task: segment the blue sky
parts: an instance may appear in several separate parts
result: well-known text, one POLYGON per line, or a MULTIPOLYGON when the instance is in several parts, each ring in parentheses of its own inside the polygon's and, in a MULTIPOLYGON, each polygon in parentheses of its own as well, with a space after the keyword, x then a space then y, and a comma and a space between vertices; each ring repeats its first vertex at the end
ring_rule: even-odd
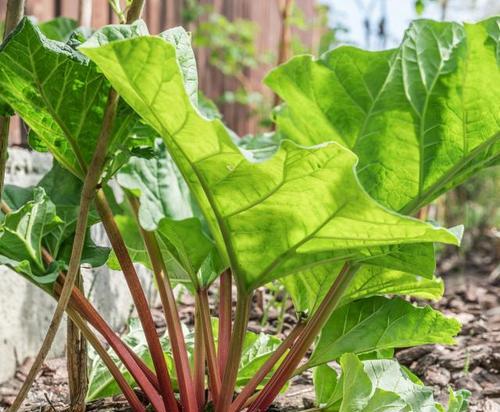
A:
MULTIPOLYGON (((372 20, 374 25, 378 24, 384 0, 321 0, 331 6, 330 20, 334 23, 340 22, 349 29, 349 33, 341 38, 349 40, 362 47, 367 47, 365 39, 365 32, 363 23, 365 11, 372 5, 372 20)), ((392 47, 398 44, 404 32, 411 20, 417 17, 414 6, 414 0, 385 0, 386 13, 387 19, 386 25, 388 34, 387 47, 392 47)), ((464 21, 475 21, 494 14, 500 13, 500 0, 448 0, 447 20, 464 21)), ((439 1, 430 3, 421 17, 439 19, 441 14, 439 1)), ((375 36, 371 37, 369 48, 374 49, 379 49, 383 47, 375 36)))

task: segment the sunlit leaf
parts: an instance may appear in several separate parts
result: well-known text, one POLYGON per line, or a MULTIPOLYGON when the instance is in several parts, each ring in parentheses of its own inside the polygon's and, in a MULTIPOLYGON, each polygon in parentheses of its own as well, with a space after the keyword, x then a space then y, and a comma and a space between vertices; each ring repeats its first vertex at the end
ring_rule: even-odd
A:
POLYGON ((265 81, 287 104, 276 117, 280 129, 287 137, 301 144, 308 145, 334 140, 350 148, 359 156, 358 174, 363 185, 374 198, 395 210, 412 213, 482 168, 498 162, 500 150, 500 88, 491 86, 500 84, 500 29, 498 16, 475 24, 440 23, 426 20, 415 21, 407 31, 399 48, 387 51, 371 52, 349 47, 340 47, 315 60, 309 56, 298 56, 271 72, 265 81))
POLYGON ((361 188, 353 170, 357 160, 352 153, 335 144, 312 148, 304 148, 285 142, 272 159, 258 164, 248 162, 231 140, 226 130, 218 120, 210 121, 202 117, 192 105, 184 88, 182 74, 177 63, 174 47, 158 37, 140 37, 135 39, 109 43, 101 47, 83 45, 81 50, 95 61, 120 94, 164 139, 166 146, 187 182, 205 217, 221 254, 227 257, 242 290, 248 290, 284 275, 327 260, 364 259, 380 253, 380 247, 393 244, 442 241, 457 244, 455 236, 448 232, 392 213, 376 204, 361 188))

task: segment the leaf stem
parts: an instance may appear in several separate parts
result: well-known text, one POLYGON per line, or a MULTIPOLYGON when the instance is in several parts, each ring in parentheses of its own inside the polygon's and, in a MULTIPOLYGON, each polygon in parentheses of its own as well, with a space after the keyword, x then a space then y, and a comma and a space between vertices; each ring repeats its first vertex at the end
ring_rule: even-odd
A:
POLYGON ((135 268, 114 218, 113 214, 103 191, 99 190, 96 196, 96 207, 101 219, 116 256, 119 262, 139 316, 150 351, 158 379, 162 396, 165 403, 165 407, 168 412, 178 412, 177 403, 161 346, 147 300, 144 293, 135 268))
POLYGON ((133 0, 127 11, 126 18, 126 22, 129 24, 140 18, 144 6, 145 0, 133 0))
POLYGON ((195 311, 195 335, 194 358, 194 367, 193 378, 196 394, 196 398, 198 405, 198 410, 202 410, 205 403, 205 369, 206 365, 205 348, 201 311, 198 298, 196 298, 195 311))
POLYGON ((333 311, 337 306, 344 292, 354 275, 358 271, 358 266, 351 266, 347 263, 345 263, 339 274, 315 313, 311 317, 297 339, 296 343, 292 347, 290 351, 286 356, 283 362, 248 410, 248 412, 265 412, 281 389, 287 382, 328 319, 333 311))
POLYGON ((208 367, 209 381, 209 385, 212 398, 215 404, 217 405, 219 399, 221 388, 221 380, 215 346, 210 315, 210 310, 208 298, 208 294, 206 289, 197 290, 197 305, 199 306, 201 323, 203 330, 203 338, 205 345, 205 349, 208 367))
POLYGON ((153 407, 159 411, 165 411, 162 398, 157 390, 159 386, 157 378, 134 352, 126 345, 121 340, 115 333, 106 323, 92 305, 88 302, 80 291, 74 287, 70 304, 70 308, 76 311, 86 319, 104 338, 115 352, 152 403, 153 407))
POLYGON ((19 409, 28 393, 52 345, 62 320, 80 269, 80 262, 86 235, 89 211, 96 192, 96 188, 105 162, 106 154, 110 139, 117 106, 118 95, 111 89, 109 94, 102 127, 91 163, 86 175, 83 185, 80 202, 80 206, 66 279, 63 287, 54 313, 46 335, 29 373, 9 411, 15 412, 19 409))
POLYGON ((170 339, 172 343, 172 350, 176 372, 179 384, 179 390, 183 407, 186 412, 195 412, 197 409, 195 392, 192 379, 188 356, 183 333, 175 299, 168 275, 167 269, 156 237, 154 233, 143 229, 140 224, 138 216, 140 205, 138 199, 127 191, 127 198, 133 209, 139 229, 141 233, 153 270, 163 308, 165 318, 170 339))
POLYGON ((218 353, 217 351, 219 366, 219 372, 222 380, 222 374, 226 367, 228 359, 232 325, 232 277, 231 270, 229 269, 223 272, 220 278, 219 299, 219 322, 218 345, 218 353))
POLYGON ((260 384, 271 371, 286 352, 294 343, 299 335, 305 327, 305 323, 298 323, 286 338, 274 352, 266 361, 258 371, 245 386, 231 405, 230 412, 236 412, 241 410, 260 384))
MULTIPOLYGON (((67 365, 70 406, 72 412, 84 412, 86 409, 85 402, 88 389, 88 348, 87 341, 83 335, 81 327, 80 329, 69 316, 66 322, 66 361, 67 365)), ((83 280, 81 270, 77 276, 75 285, 78 289, 83 290, 83 280)), ((83 319, 80 320, 85 323, 83 319)))
POLYGON ((244 340, 246 333, 252 299, 252 294, 243 294, 238 290, 237 304, 232 336, 231 335, 230 349, 226 368, 224 372, 220 397, 218 404, 216 406, 216 412, 225 412, 229 411, 233 396, 241 357, 244 340))
POLYGON ((133 390, 127 382, 118 368, 114 363, 110 356, 86 323, 76 311, 68 307, 67 312, 72 321, 79 329, 85 338, 94 348, 119 386, 134 412, 145 412, 146 408, 142 404, 133 390))

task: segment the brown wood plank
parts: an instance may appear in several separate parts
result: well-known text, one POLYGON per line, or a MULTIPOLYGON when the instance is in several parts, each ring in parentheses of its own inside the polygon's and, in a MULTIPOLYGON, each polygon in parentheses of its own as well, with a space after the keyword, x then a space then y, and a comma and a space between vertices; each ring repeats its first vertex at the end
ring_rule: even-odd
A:
POLYGON ((74 19, 78 22, 79 14, 79 1, 75 0, 61 0, 61 15, 67 17, 74 19))
MULTIPOLYGON (((229 19, 246 18, 255 21, 259 27, 259 31, 256 41, 257 53, 261 54, 270 52, 277 57, 281 27, 281 20, 278 4, 280 0, 199 0, 200 5, 210 5, 214 11, 222 13, 229 19)), ((146 7, 143 17, 147 22, 151 33, 157 33, 169 28, 182 24, 182 12, 185 0, 147 0, 146 7)), ((195 50, 198 65, 200 89, 212 99, 218 101, 225 90, 235 90, 239 84, 233 79, 226 78, 218 70, 208 65, 208 52, 204 50, 195 50)), ((27 13, 35 16, 42 21, 53 17, 56 10, 56 3, 60 5, 62 15, 77 19, 79 0, 27 0, 27 13)), ((256 119, 249 115, 248 108, 234 105, 223 105, 221 109, 225 117, 226 122, 240 134, 257 131, 259 127, 256 119)), ((91 0, 93 5, 92 26, 96 28, 118 20, 110 12, 110 8, 107 0, 91 0)), ((271 97, 270 91, 262 85, 262 79, 267 72, 274 64, 263 66, 246 73, 253 90, 260 91, 271 97)), ((296 0, 297 6, 302 9, 307 20, 314 17, 316 0, 296 0)), ((318 40, 318 33, 314 31, 305 32, 295 31, 294 33, 300 36, 301 40, 309 46, 316 44, 318 40)), ((19 144, 23 132, 20 125, 13 127, 13 139, 19 144)), ((0 16, 4 17, 7 0, 0 0, 0 16)))
POLYGON ((28 0, 26 3, 26 14, 34 16, 40 21, 44 21, 49 20, 55 17, 55 1, 51 0, 28 0))
POLYGON ((94 28, 98 28, 105 25, 109 23, 109 5, 107 0, 93 0, 92 26, 94 28))

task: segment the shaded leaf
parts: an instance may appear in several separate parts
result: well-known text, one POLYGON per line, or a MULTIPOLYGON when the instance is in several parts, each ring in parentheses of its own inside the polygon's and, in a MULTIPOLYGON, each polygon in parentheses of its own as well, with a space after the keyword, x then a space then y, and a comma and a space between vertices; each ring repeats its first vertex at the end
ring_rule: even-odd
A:
POLYGON ((330 398, 334 392, 336 386, 338 382, 338 375, 336 371, 331 367, 326 364, 324 364, 314 368, 313 373, 313 380, 315 395, 316 404, 321 407, 323 405, 328 405, 330 398))
POLYGON ((166 217, 178 220, 188 218, 193 216, 189 190, 186 184, 165 148, 165 146, 160 139, 155 142, 153 155, 150 159, 133 157, 118 171, 117 178, 119 185, 133 192, 140 200, 139 218, 141 226, 145 229, 151 231, 156 229, 160 221, 166 217))
POLYGON ((0 263, 9 267, 24 276, 29 280, 50 293, 52 283, 56 280, 62 265, 57 262, 46 270, 42 257, 42 238, 60 222, 56 215, 55 207, 41 188, 35 188, 33 200, 28 201, 21 207, 5 216, 0 227, 0 263))
MULTIPOLYGON (((151 262, 145 248, 144 243, 135 219, 131 214, 115 215, 115 221, 126 244, 128 251, 133 262, 141 264, 152 271, 151 262)), ((191 288, 192 281, 189 275, 172 257, 166 246, 160 241, 160 248, 169 274, 169 278, 174 284, 179 283, 184 284, 186 287, 191 288)), ((113 270, 121 270, 120 264, 114 252, 112 250, 106 265, 113 270)))
POLYGON ((63 42, 67 42, 78 25, 77 21, 73 19, 65 17, 56 17, 54 19, 40 23, 38 26, 43 34, 49 39, 58 41, 63 42))

